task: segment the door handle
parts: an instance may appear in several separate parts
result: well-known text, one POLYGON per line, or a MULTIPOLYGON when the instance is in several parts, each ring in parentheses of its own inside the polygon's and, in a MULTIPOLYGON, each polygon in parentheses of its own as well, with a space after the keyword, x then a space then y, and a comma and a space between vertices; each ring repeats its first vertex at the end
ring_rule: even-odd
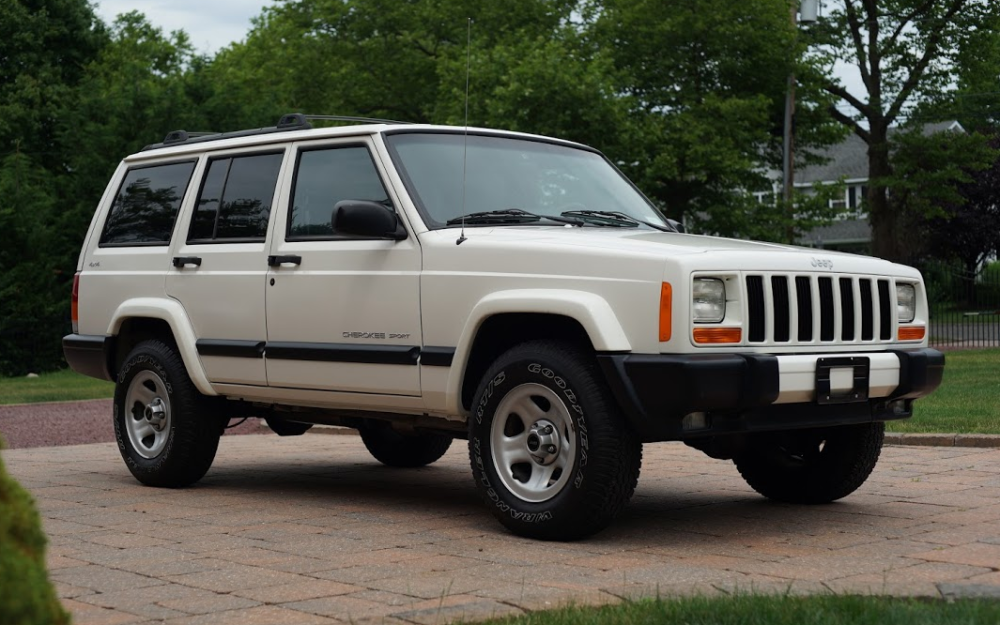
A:
POLYGON ((187 265, 191 265, 200 266, 202 263, 202 258, 193 256, 185 257, 178 256, 172 258, 172 263, 174 267, 179 268, 183 267, 187 265))
POLYGON ((300 265, 302 261, 302 257, 299 255, 269 255, 267 258, 268 265, 274 267, 284 264, 300 265))

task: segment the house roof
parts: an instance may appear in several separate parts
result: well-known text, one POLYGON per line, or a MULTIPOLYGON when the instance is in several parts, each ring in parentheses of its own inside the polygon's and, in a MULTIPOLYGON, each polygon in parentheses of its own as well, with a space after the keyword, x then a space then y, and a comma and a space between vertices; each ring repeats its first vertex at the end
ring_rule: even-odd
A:
MULTIPOLYGON (((818 153, 826 162, 796 168, 794 175, 794 183, 798 186, 810 186, 816 182, 834 182, 842 178, 849 180, 859 179, 866 180, 868 176, 867 144, 853 132, 843 142, 829 147, 818 153)), ((952 120, 922 126, 921 133, 925 136, 947 131, 965 131, 958 121, 952 120)), ((900 128, 890 128, 889 134, 897 133, 900 128)), ((781 172, 775 172, 780 181, 781 172)))
POLYGON ((819 247, 832 244, 857 243, 867 242, 871 240, 871 229, 867 218, 860 218, 833 222, 832 224, 815 228, 802 235, 798 241, 799 243, 819 247))

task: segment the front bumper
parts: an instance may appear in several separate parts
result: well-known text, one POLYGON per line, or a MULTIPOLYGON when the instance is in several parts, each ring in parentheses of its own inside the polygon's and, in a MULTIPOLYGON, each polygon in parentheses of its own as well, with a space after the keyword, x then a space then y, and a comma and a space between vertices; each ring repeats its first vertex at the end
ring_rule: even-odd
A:
POLYGON ((742 354, 649 355, 635 354, 598 354, 598 360, 613 393, 630 422, 644 441, 678 440, 724 434, 794 429, 900 419, 912 416, 912 400, 927 395, 941 384, 945 356, 937 350, 925 348, 868 353, 794 355, 742 354), (853 391, 831 399, 816 389, 828 385, 830 368, 856 374, 853 391), (877 371, 868 369, 871 362, 881 363, 877 371), (805 374, 811 390, 806 391, 802 382, 805 374), (852 358, 865 366, 847 364, 852 358))

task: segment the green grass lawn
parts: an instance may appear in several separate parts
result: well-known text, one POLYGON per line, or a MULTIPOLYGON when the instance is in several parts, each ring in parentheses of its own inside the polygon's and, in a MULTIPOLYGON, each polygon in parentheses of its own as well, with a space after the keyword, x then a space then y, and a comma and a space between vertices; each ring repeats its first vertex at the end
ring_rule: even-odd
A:
MULTIPOLYGON (((908 420, 889 423, 889 430, 896 432, 975 433, 1000 434, 1000 349, 947 352, 943 384, 933 395, 915 402, 915 416, 908 420)), ((48 401, 63 401, 112 397, 113 384, 66 371, 44 374, 37 378, 0 378, 0 404, 29 403, 48 401)))
POLYGON ((928 397, 915 401, 914 416, 909 420, 889 423, 889 431, 900 432, 972 433, 1000 434, 1000 349, 968 350, 947 352, 943 382, 937 391, 928 397))
POLYGON ((107 398, 112 396, 115 386, 110 382, 99 380, 78 374, 69 369, 57 372, 43 374, 36 378, 0 378, 0 405, 107 398))
POLYGON ((486 625, 646 625, 673 624, 696 625, 964 625, 1000 623, 1000 601, 963 600, 954 602, 830 595, 804 597, 755 595, 748 594, 719 598, 685 598, 673 600, 644 600, 597 608, 571 608, 531 613, 521 617, 491 620, 486 625))

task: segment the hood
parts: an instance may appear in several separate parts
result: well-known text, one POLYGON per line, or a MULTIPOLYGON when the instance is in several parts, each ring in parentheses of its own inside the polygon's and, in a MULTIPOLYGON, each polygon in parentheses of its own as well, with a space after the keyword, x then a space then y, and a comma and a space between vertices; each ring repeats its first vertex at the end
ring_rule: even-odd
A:
MULTIPOLYGON (((584 248, 591 251, 603 251, 605 256, 616 252, 625 255, 696 260, 698 254, 713 258, 712 266, 722 262, 734 268, 893 274, 901 272, 908 274, 912 271, 881 259, 836 251, 701 235, 663 232, 630 228, 555 226, 510 226, 465 227, 466 240, 461 245, 467 249, 532 248, 552 251, 561 249, 567 252, 584 248)), ((454 245, 460 234, 459 228, 449 228, 425 232, 421 239, 454 245)))

